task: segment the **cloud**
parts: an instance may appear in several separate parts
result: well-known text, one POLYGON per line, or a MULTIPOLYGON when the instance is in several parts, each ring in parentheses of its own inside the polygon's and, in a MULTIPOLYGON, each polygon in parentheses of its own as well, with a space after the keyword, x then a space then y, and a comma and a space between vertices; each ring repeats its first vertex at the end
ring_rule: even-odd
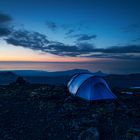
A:
POLYGON ((140 57, 140 45, 119 46, 115 46, 106 48, 96 48, 93 44, 85 43, 80 43, 73 45, 67 45, 60 42, 52 41, 47 39, 46 35, 41 34, 37 32, 32 32, 25 30, 20 30, 12 32, 6 39, 5 39, 7 43, 17 46, 20 46, 34 50, 61 56, 82 57, 104 58, 126 59, 139 59, 140 57))
POLYGON ((79 42, 80 41, 89 41, 96 38, 97 36, 98 35, 94 35, 82 34, 76 34, 78 35, 73 35, 69 37, 72 38, 77 38, 75 39, 79 42))
POLYGON ((49 44, 47 48, 50 50, 47 52, 52 52, 50 53, 62 56, 70 56, 75 57, 79 56, 83 54, 89 54, 89 53, 94 51, 94 47, 92 45, 88 44, 84 44, 70 45, 66 45, 62 43, 58 43, 58 42, 53 44, 49 44))
MULTIPOLYGON (((2 37, 7 43, 12 45, 31 49, 36 51, 40 51, 46 53, 48 53, 60 56, 81 57, 100 58, 104 58, 125 59, 132 59, 130 60, 136 59, 136 60, 140 59, 140 45, 131 45, 119 46, 121 45, 102 48, 98 48, 94 46, 95 45, 88 43, 84 43, 94 39, 98 36, 96 35, 82 34, 78 34, 72 35, 77 31, 74 27, 74 25, 67 25, 63 26, 59 25, 54 22, 47 22, 46 24, 48 28, 54 31, 55 30, 59 28, 64 29, 65 27, 66 34, 68 36, 77 40, 76 44, 72 45, 68 45, 63 43, 51 40, 48 39, 47 36, 38 32, 31 31, 27 30, 16 30, 10 26, 13 20, 12 17, 7 14, 0 12, 0 37, 2 37)), ((130 28, 139 28, 139 26, 138 25, 134 25, 130 28)))
POLYGON ((12 27, 11 29, 10 24, 12 20, 12 18, 8 15, 0 12, 0 37, 6 36, 10 34, 12 30, 12 27))
POLYGON ((12 21, 11 15, 10 17, 8 14, 5 14, 1 12, 0 13, 0 24, 4 24, 12 21))
POLYGON ((68 36, 75 32, 75 30, 73 29, 69 29, 66 33, 67 37, 68 36))
POLYGON ((132 42, 139 42, 140 41, 140 37, 138 37, 134 39, 133 38, 132 42))
POLYGON ((126 33, 139 32, 140 30, 140 23, 133 23, 135 24, 131 24, 126 27, 120 29, 122 29, 122 31, 124 31, 126 33))
POLYGON ((140 59, 140 45, 130 45, 126 46, 116 46, 105 48, 95 48, 93 53, 91 53, 85 57, 101 58, 106 58, 121 59, 129 59, 131 60, 136 59, 136 60, 140 59))
POLYGON ((140 45, 128 45, 124 46, 115 46, 104 49, 103 47, 103 49, 99 49, 101 52, 106 53, 140 53, 140 45))
POLYGON ((47 21, 46 24, 49 29, 53 31, 56 31, 54 30, 58 29, 58 25, 54 22, 50 21, 47 21))
POLYGON ((134 60, 140 60, 140 54, 136 53, 96 53, 92 54, 86 57, 95 58, 104 58, 119 59, 134 60))
POLYGON ((62 56, 73 56, 75 57, 82 54, 89 53, 91 52, 89 51, 93 51, 92 50, 91 46, 87 44, 85 45, 66 45, 62 43, 54 41, 48 40, 46 36, 37 32, 32 32, 25 30, 17 30, 19 31, 15 31, 11 34, 5 39, 8 44, 11 44, 17 46, 21 46, 27 48, 44 52, 46 52, 57 55, 62 56))
POLYGON ((9 35, 11 33, 11 29, 7 27, 8 28, 4 27, 0 27, 0 37, 9 35))
POLYGON ((48 41, 46 36, 37 32, 32 32, 25 30, 16 30, 18 31, 14 31, 5 39, 8 44, 11 44, 17 46, 24 46, 22 47, 29 48, 35 50, 40 50, 44 48, 42 47, 44 47, 50 42, 48 41))
POLYGON ((46 24, 47 28, 51 30, 51 31, 55 31, 59 29, 65 31, 63 32, 67 32, 64 34, 68 35, 71 34, 71 33, 76 31, 77 29, 76 30, 76 25, 74 24, 60 24, 53 21, 48 21, 44 24, 46 24))
POLYGON ((49 30, 50 29, 52 31, 54 31, 59 30, 59 29, 64 31, 66 36, 69 37, 69 35, 73 34, 74 32, 78 32, 84 30, 82 29, 87 29, 87 26, 83 23, 82 22, 69 24, 67 23, 68 24, 63 24, 57 23, 53 21, 47 21, 45 24, 49 30))

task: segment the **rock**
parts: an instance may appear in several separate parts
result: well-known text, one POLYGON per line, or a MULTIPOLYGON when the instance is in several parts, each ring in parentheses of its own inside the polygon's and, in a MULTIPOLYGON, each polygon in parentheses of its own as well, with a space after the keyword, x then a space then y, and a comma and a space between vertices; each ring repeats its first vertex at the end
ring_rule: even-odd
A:
POLYGON ((99 140, 99 133, 97 129, 98 128, 92 127, 90 128, 88 128, 88 129, 81 132, 78 137, 78 140, 99 140))
POLYGON ((22 139, 22 135, 26 140, 30 135, 30 139, 39 139, 37 140, 46 139, 59 139, 66 140, 64 139, 73 140, 104 140, 140 140, 140 132, 139 125, 140 127, 139 118, 140 114, 139 109, 140 104, 139 97, 133 97, 132 100, 124 100, 120 98, 121 100, 128 108, 125 109, 122 105, 113 101, 92 103, 87 102, 80 99, 67 94, 65 87, 56 86, 31 84, 27 85, 23 85, 19 86, 14 84, 7 86, 0 86, 0 140, 7 139, 5 140, 16 139, 22 139), (43 136, 39 134, 43 134, 41 133, 44 132, 43 136), (10 114, 10 119, 8 118, 10 114))
POLYGON ((72 96, 68 96, 64 101, 64 103, 72 103, 73 101, 73 97, 72 96))
POLYGON ((40 111, 41 110, 45 110, 47 107, 47 103, 43 102, 44 101, 39 101, 38 106, 40 111))
POLYGON ((92 127, 97 125, 98 123, 98 121, 88 116, 81 118, 78 119, 78 120, 81 127, 85 127, 88 128, 92 126, 92 127))
POLYGON ((127 140, 140 140, 140 129, 136 128, 132 128, 128 130, 127 133, 127 140))
POLYGON ((33 91, 33 92, 30 93, 30 97, 35 97, 39 94, 38 93, 33 91))
POLYGON ((15 84, 17 85, 21 85, 19 86, 24 85, 29 83, 27 82, 23 79, 24 78, 19 76, 16 81, 15 84))
POLYGON ((99 116, 99 115, 95 113, 90 116, 96 121, 98 120, 99 116))
POLYGON ((69 120, 69 125, 71 129, 79 129, 79 124, 80 122, 76 120, 71 120, 70 122, 69 120))
POLYGON ((136 128, 130 128, 132 129, 128 130, 129 133, 134 134, 140 136, 140 129, 136 128))
POLYGON ((76 106, 70 103, 64 103, 63 106, 64 110, 67 111, 75 111, 77 109, 76 106))
POLYGON ((107 104, 106 107, 107 108, 106 111, 110 113, 114 112, 116 108, 115 104, 113 103, 109 103, 111 104, 107 104))

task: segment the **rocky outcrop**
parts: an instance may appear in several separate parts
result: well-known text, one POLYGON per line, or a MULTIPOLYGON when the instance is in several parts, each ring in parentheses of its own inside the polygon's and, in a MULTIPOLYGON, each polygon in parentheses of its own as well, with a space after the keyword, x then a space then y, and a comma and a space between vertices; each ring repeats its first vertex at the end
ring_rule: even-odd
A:
POLYGON ((12 140, 18 139, 29 140, 27 139, 53 140, 57 139, 64 140, 124 140, 138 140, 140 135, 139 136, 140 120, 139 122, 140 114, 139 108, 140 106, 140 96, 120 94, 121 89, 114 89, 114 92, 118 98, 118 101, 110 101, 94 102, 90 103, 70 95, 67 90, 65 86, 43 85, 38 85, 24 84, 27 83, 23 80, 16 80, 24 82, 17 82, 23 84, 15 84, 7 86, 0 86, 0 139, 5 140, 9 139, 12 140))
POLYGON ((127 131, 127 135, 126 136, 127 140, 140 140, 140 129, 138 128, 132 128, 127 131))
POLYGON ((88 128, 88 129, 81 132, 78 137, 78 140, 99 140, 99 133, 97 129, 98 128, 90 127, 92 128, 88 128))

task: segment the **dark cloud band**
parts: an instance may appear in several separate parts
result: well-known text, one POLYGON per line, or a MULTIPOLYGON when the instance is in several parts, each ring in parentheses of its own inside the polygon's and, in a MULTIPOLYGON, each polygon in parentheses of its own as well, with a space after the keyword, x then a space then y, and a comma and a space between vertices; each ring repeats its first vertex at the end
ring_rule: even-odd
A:
POLYGON ((76 38, 78 42, 81 41, 88 41, 96 38, 97 36, 98 35, 94 35, 82 34, 76 34, 78 35, 69 36, 72 38, 76 38))
POLYGON ((92 45, 93 44, 85 43, 81 43, 74 45, 66 45, 62 43, 49 40, 48 40, 46 36, 37 32, 31 32, 24 30, 17 30, 19 31, 15 31, 8 36, 5 40, 7 41, 7 43, 17 46, 21 46, 27 48, 40 51, 49 53, 61 56, 68 56, 75 57, 79 56, 80 57, 84 56, 86 57, 103 58, 107 58, 126 59, 139 59, 140 50, 140 46, 138 45, 121 46, 117 46, 105 48, 97 48, 92 45), (138 55, 135 55, 136 54, 138 55))
POLYGON ((11 30, 10 24, 12 20, 12 18, 8 15, 0 12, 0 37, 6 36, 10 34, 12 29, 11 30))
MULTIPOLYGON (((106 58, 125 59, 140 59, 140 45, 132 45, 120 46, 116 46, 105 48, 97 48, 92 44, 88 43, 84 43, 86 40, 86 42, 96 38, 98 36, 94 35, 90 35, 84 34, 73 35, 72 37, 76 38, 78 43, 74 45, 67 45, 60 42, 53 41, 48 39, 46 35, 36 32, 25 30, 14 30, 14 29, 10 27, 12 20, 10 16, 6 14, 0 13, 0 37, 1 37, 5 36, 5 41, 9 44, 11 44, 15 46, 21 46, 25 48, 29 48, 33 50, 40 51, 57 55, 62 56, 81 57, 85 57, 102 58, 106 58)), ((57 25, 54 23, 49 23, 47 25, 53 30, 57 29, 57 25)), ((69 29, 69 34, 73 33, 75 31, 71 29, 70 31, 69 29)))

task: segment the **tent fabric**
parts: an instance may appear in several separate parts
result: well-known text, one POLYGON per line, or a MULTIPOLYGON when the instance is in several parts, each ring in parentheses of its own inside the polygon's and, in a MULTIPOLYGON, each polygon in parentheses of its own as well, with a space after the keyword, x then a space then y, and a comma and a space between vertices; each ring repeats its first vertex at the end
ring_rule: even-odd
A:
POLYGON ((76 74, 73 76, 72 77, 68 83, 68 86, 67 84, 68 88, 71 83, 79 74, 76 74))
POLYGON ((116 97, 112 92, 109 87, 105 80, 102 77, 96 76, 92 74, 77 74, 79 75, 74 75, 70 80, 68 84, 68 88, 70 93, 76 96, 83 98, 87 100, 100 100, 111 99, 115 99, 116 97))

